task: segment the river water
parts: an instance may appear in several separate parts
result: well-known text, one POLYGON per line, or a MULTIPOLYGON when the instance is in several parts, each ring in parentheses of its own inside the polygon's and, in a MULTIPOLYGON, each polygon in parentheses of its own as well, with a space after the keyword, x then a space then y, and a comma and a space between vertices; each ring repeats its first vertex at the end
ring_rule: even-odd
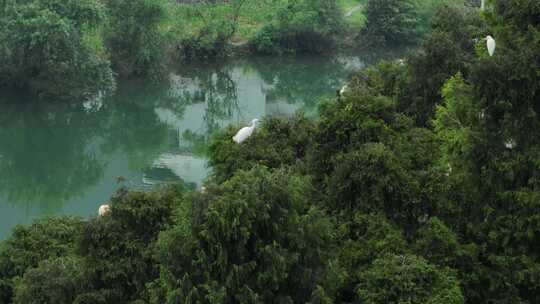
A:
POLYGON ((252 119, 278 115, 288 116, 299 110, 312 114, 316 113, 317 103, 326 98, 332 98, 350 73, 375 61, 380 56, 376 55, 347 55, 257 58, 227 62, 186 65, 177 68, 159 83, 141 79, 120 81, 113 96, 98 96, 86 101, 61 102, 35 99, 22 92, 0 91, 0 239, 4 239, 15 224, 26 224, 38 216, 67 214, 86 217, 95 215, 99 205, 106 201, 120 185, 148 189, 157 184, 181 180, 197 188, 209 172, 205 155, 205 148, 212 133, 229 124, 244 124, 252 119))

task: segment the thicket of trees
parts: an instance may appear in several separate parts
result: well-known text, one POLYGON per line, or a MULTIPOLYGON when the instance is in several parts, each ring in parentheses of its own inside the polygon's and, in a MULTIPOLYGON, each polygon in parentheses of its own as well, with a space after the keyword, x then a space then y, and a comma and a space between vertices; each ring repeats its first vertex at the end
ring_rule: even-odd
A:
POLYGON ((52 0, 48 1, 15 1, 5 0, 3 4, 0 20, 0 82, 23 87, 30 87, 36 92, 42 94, 61 94, 67 97, 78 96, 101 89, 111 88, 114 84, 112 72, 104 47, 104 42, 98 32, 105 22, 105 8, 98 0, 76 1, 52 0))
POLYGON ((340 46, 379 46, 411 42, 437 5, 432 3, 420 4, 411 0, 368 0, 365 9, 366 23, 363 28, 357 24, 347 26, 341 2, 337 0, 275 0, 267 1, 241 0, 221 1, 205 0, 187 4, 171 0, 137 1, 87 0, 80 1, 62 0, 4 0, 0 5, 0 84, 24 88, 43 96, 65 99, 91 98, 101 91, 109 91, 115 88, 115 76, 145 76, 158 77, 165 73, 167 65, 174 60, 178 61, 230 55, 233 49, 254 53, 271 54, 298 52, 320 52, 340 46), (346 37, 357 36, 361 37, 345 44, 346 37))
POLYGON ((158 28, 166 19, 166 1, 116 1, 94 0, 73 1, 63 0, 28 0, 22 1, 4 0, 0 16, 0 84, 27 88, 38 94, 66 99, 94 96, 98 91, 109 91, 115 87, 114 73, 123 75, 146 74, 161 68, 160 63, 168 56, 161 56, 167 51, 163 32, 158 28))
MULTIPOLYGON (((5 0, 0 8, 0 85, 5 85, 27 88, 40 95, 65 99, 90 97, 100 91, 111 91, 115 85, 115 74, 122 76, 147 76, 158 77, 166 71, 167 64, 173 60, 223 56, 230 52, 233 37, 238 32, 241 16, 246 6, 263 5, 251 0, 217 1, 202 1, 192 4, 180 4, 173 0, 137 1, 86 0, 82 1, 58 0, 27 0, 23 1, 5 0)), ((301 1, 278 0, 265 4, 271 16, 249 43, 253 52, 268 53, 287 51, 320 51, 329 47, 334 41, 342 25, 342 12, 336 1, 301 1)))
POLYGON ((335 42, 337 37, 341 37, 344 26, 343 13, 340 8, 337 1, 317 0, 302 0, 300 1, 281 1, 273 19, 267 24, 251 39, 250 44, 251 49, 259 53, 302 52, 320 52, 332 46, 335 42))
POLYGON ((498 0, 483 14, 464 7, 443 7, 434 17, 432 30, 419 51, 400 62, 385 62, 352 75, 347 93, 322 105, 319 119, 312 121, 300 115, 290 119, 267 119, 251 138, 239 146, 230 139, 237 129, 231 127, 216 135, 209 152, 212 171, 204 192, 191 192, 180 186, 154 193, 120 192, 113 198, 111 215, 89 221, 67 218, 42 220, 27 227, 18 227, 0 249, 0 299, 6 303, 270 303, 535 303, 540 296, 539 282, 540 206, 540 120, 540 9, 536 1, 498 0), (490 57, 481 38, 489 33, 498 40, 495 55, 490 57), (449 15, 461 22, 451 24, 449 15))

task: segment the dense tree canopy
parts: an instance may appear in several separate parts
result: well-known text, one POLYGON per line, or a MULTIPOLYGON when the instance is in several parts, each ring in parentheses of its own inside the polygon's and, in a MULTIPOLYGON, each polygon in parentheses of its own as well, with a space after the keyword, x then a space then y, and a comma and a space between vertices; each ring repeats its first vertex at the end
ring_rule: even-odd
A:
POLYGON ((143 1, 145 0, 126 1, 109 0, 105 1, 109 18, 109 26, 105 35, 105 39, 112 56, 112 62, 118 72, 125 75, 145 75, 149 74, 154 75, 163 70, 163 65, 166 61, 168 48, 166 34, 160 29, 168 18, 168 9, 166 0, 143 1))
POLYGON ((28 227, 20 227, 0 246, 0 298, 7 303, 53 302, 58 303, 352 303, 535 303, 540 296, 540 215, 540 116, 540 7, 536 1, 493 0, 485 13, 466 6, 443 7, 435 13, 429 33, 419 50, 399 61, 384 62, 351 75, 346 91, 321 106, 318 119, 310 120, 301 115, 289 118, 269 118, 241 145, 231 141, 236 128, 223 129, 214 137, 208 153, 213 171, 202 190, 189 192, 181 186, 150 193, 121 191, 111 199, 112 214, 86 221, 71 218, 43 219, 28 227), (489 57, 483 38, 489 33, 497 40, 497 51, 489 57))
POLYGON ((239 171, 229 180, 218 186, 211 186, 191 212, 188 226, 182 225, 162 235, 159 252, 162 257, 164 291, 166 303, 198 303, 207 301, 213 303, 267 303, 275 301, 286 303, 304 303, 316 296, 315 291, 323 284, 328 271, 328 258, 332 231, 330 222, 314 204, 314 190, 307 177, 295 176, 288 169, 272 172, 266 168, 258 166, 248 171, 239 171))
POLYGON ((330 46, 335 40, 343 26, 342 13, 336 0, 302 0, 296 1, 287 0, 281 1, 276 13, 272 22, 264 26, 250 42, 252 49, 262 53, 273 53, 285 51, 315 52, 319 52, 330 46))
POLYGON ((105 9, 102 3, 96 0, 72 1, 59 0, 43 1, 16 1, 6 0, 4 6, 3 13, 0 17, 0 39, 2 43, 0 47, 0 83, 6 83, 17 86, 29 88, 36 93, 58 97, 78 97, 92 95, 98 90, 106 90, 111 88, 114 84, 112 72, 102 40, 98 33, 105 20, 105 9))
POLYGON ((366 6, 365 12, 366 18, 366 24, 362 33, 364 42, 373 45, 377 45, 398 44, 410 42, 415 38, 417 29, 419 22, 418 18, 415 13, 417 9, 413 0, 368 0, 366 6))

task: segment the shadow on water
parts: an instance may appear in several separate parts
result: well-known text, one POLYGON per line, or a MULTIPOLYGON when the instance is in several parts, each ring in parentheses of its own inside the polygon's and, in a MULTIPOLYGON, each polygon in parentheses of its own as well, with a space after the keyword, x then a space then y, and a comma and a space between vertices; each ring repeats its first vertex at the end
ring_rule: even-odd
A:
POLYGON ((14 224, 28 223, 31 219, 44 214, 68 214, 84 216, 95 213, 99 204, 107 200, 118 187, 117 180, 122 176, 122 184, 131 187, 147 189, 153 185, 181 180, 198 188, 208 172, 205 150, 212 133, 229 124, 243 124, 257 117, 292 115, 299 110, 316 115, 316 106, 321 99, 333 97, 337 89, 341 87, 350 73, 365 66, 366 62, 362 56, 304 56, 298 57, 270 57, 254 58, 223 63, 210 62, 180 66, 163 81, 156 83, 142 79, 119 81, 118 89, 113 96, 106 97, 99 94, 91 100, 66 103, 36 99, 19 92, 0 91, 0 238, 4 238, 14 224))

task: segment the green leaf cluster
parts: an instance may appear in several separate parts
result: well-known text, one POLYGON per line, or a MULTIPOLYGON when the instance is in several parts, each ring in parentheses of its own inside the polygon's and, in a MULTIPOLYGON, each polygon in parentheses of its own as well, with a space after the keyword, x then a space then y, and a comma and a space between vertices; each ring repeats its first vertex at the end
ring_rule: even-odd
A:
POLYGON ((154 75, 163 70, 164 57, 169 44, 162 25, 167 18, 166 1, 148 1, 52 0, 27 0, 23 1, 5 0, 0 18, 0 84, 28 89, 41 96, 65 99, 79 99, 90 98, 101 92, 109 92, 115 88, 115 74, 126 75, 154 75))
POLYGON ((251 39, 249 43, 252 50, 258 53, 306 52, 321 52, 327 49, 334 44, 341 31, 344 27, 342 12, 336 0, 283 0, 278 2, 278 8, 272 20, 263 27, 251 39))
POLYGON ((0 17, 0 38, 3 42, 0 48, 0 60, 2 64, 0 68, 0 82, 22 87, 27 87, 40 94, 56 97, 77 97, 90 95, 101 89, 105 90, 110 89, 115 85, 109 61, 104 50, 103 41, 99 36, 98 32, 105 19, 105 9, 102 3, 96 0, 75 1, 55 0, 49 1, 6 1, 3 13, 0 17))

